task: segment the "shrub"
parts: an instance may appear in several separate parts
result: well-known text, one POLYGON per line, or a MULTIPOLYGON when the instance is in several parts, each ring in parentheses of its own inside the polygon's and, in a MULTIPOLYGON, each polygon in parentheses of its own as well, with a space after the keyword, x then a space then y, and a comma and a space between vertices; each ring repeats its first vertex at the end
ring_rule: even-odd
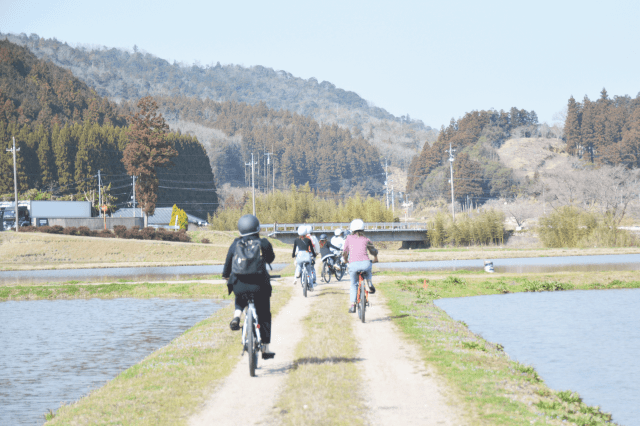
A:
POLYGON ((135 227, 131 227, 124 235, 125 235, 124 238, 129 239, 142 239, 142 236, 139 231, 139 228, 135 227))
POLYGON ((115 234, 108 230, 103 230, 105 229, 98 231, 96 234, 97 237, 108 238, 115 238, 116 236, 115 234))
POLYGON ((66 235, 77 235, 77 228, 75 227, 67 227, 63 229, 63 234, 66 235))
POLYGON ((37 228, 33 226, 29 225, 25 226, 20 227, 20 231, 18 232, 37 232, 37 228))
POLYGON ((122 225, 116 225, 113 230, 114 230, 115 235, 119 238, 125 238, 126 232, 127 234, 127 230, 126 226, 122 225))
POLYGON ((636 239, 627 231, 618 229, 617 224, 609 214, 599 215, 589 212, 582 212, 574 206, 565 206, 545 217, 540 218, 537 232, 544 246, 549 248, 570 247, 591 247, 595 246, 616 247, 633 246, 637 245, 636 239))
POLYGON ((201 243, 205 244, 209 244, 210 242, 210 240, 206 238, 203 238, 201 241, 201 243))
POLYGON ((62 226, 58 225, 53 225, 55 226, 43 226, 38 228, 41 232, 53 234, 62 234, 62 233, 64 229, 62 226))
POLYGON ((156 231, 154 228, 148 227, 139 231, 139 235, 140 234, 142 239, 147 240, 152 240, 154 239, 156 235, 156 231))
POLYGON ((90 230, 88 227, 84 226, 80 226, 77 230, 77 234, 81 236, 93 236, 95 235, 95 231, 90 230))

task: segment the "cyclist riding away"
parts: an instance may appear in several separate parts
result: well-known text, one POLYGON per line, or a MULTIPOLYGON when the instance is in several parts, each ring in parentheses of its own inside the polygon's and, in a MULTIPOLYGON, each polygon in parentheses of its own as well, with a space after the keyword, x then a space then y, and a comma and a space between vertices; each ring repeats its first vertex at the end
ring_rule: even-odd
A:
POLYGON ((309 276, 312 276, 311 269, 311 256, 316 256, 312 241, 306 237, 307 232, 306 225, 301 225, 298 229, 298 237, 294 241, 292 257, 296 259, 296 265, 295 278, 299 278, 301 274, 301 269, 304 263, 307 262, 307 272, 309 276))
POLYGON ((263 343, 262 359, 272 359, 276 354, 269 352, 269 347, 271 332, 271 321, 270 300, 272 288, 266 266, 274 261, 275 255, 271 243, 265 238, 259 238, 260 224, 258 219, 250 213, 241 217, 238 222, 239 237, 234 240, 228 251, 222 275, 226 279, 230 295, 232 291, 235 295, 235 307, 234 316, 230 324, 231 330, 236 331, 240 329, 240 317, 243 311, 248 304, 248 294, 252 292, 259 321, 261 339, 263 343))
POLYGON ((331 265, 338 262, 338 258, 335 251, 341 252, 337 247, 333 246, 327 239, 327 234, 322 234, 319 241, 320 245, 321 262, 327 258, 331 265))
MULTIPOLYGON (((307 236, 311 241, 316 255, 320 253, 320 247, 319 242, 317 238, 313 233, 313 226, 307 224, 306 233, 307 231, 307 236)), ((321 272, 321 262, 319 262, 313 266, 315 266, 315 272, 313 275, 314 287, 317 283, 317 277, 321 272)), ((316 257, 314 254, 314 259, 316 257)))
POLYGON ((349 262, 348 268, 351 282, 350 289, 350 304, 349 313, 356 313, 356 302, 358 283, 358 272, 362 271, 365 272, 365 278, 369 287, 369 294, 375 294, 375 288, 372 283, 371 267, 372 263, 367 252, 371 253, 374 257, 373 263, 378 262, 377 255, 378 251, 370 240, 364 236, 364 223, 361 219, 356 219, 351 222, 350 227, 351 234, 347 236, 344 245, 343 254, 345 261, 349 262))

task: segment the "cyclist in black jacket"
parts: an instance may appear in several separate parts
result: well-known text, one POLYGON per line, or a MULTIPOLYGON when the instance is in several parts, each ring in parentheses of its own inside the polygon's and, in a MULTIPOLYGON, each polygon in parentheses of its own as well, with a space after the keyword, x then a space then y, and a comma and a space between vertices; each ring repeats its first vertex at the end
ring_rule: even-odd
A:
POLYGON ((241 237, 235 239, 229 248, 222 274, 223 278, 227 279, 229 294, 233 291, 235 295, 235 308, 234 317, 230 324, 230 328, 235 331, 240 329, 240 317, 248 302, 246 298, 246 293, 253 293, 255 306, 259 324, 261 337, 263 344, 263 350, 262 359, 272 359, 276 354, 269 352, 269 346, 271 334, 271 321, 270 300, 272 289, 270 282, 270 278, 265 265, 274 262, 275 256, 271 243, 265 238, 259 238, 260 224, 258 219, 252 215, 243 215, 238 222, 238 229, 241 237), (244 276, 241 280, 232 273, 232 262, 236 249, 236 244, 240 239, 245 240, 253 239, 260 240, 261 253, 265 267, 262 273, 252 276, 244 276))

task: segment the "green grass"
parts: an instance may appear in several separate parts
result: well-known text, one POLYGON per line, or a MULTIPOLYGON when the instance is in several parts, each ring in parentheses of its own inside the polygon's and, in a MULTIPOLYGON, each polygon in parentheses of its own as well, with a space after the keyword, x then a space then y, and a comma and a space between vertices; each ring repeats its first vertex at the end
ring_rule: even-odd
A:
POLYGON ((366 412, 363 399, 358 390, 358 384, 362 381, 361 372, 356 363, 358 349, 355 340, 352 321, 345 309, 344 301, 346 296, 343 290, 325 287, 320 291, 311 311, 304 319, 305 336, 296 347, 293 367, 287 378, 285 387, 275 406, 273 423, 281 425, 365 425, 366 412))
POLYGON ((196 283, 153 283, 131 284, 123 283, 95 284, 32 285, 20 286, 0 286, 0 301, 11 300, 65 299, 92 298, 120 298, 124 297, 139 298, 152 298, 156 297, 173 298, 210 298, 223 299, 228 297, 226 284, 204 284, 196 283))
MULTIPOLYGON (((427 278, 402 280, 380 283, 379 288, 386 297, 396 323, 407 336, 419 345, 425 363, 434 366, 465 404, 467 412, 472 413, 476 424, 495 425, 551 424, 599 425, 609 424, 611 416, 598 408, 585 405, 578 395, 569 391, 554 392, 545 385, 533 367, 514 362, 504 353, 501 345, 489 342, 472 333, 463 322, 455 321, 433 303, 435 299, 446 297, 463 297, 479 295, 532 291, 563 291, 573 289, 639 288, 640 284, 638 280, 599 282, 590 281, 580 274, 562 274, 543 276, 512 276, 508 277, 491 275, 461 276, 451 274, 440 279, 427 278)), ((622 274, 637 278, 638 272, 622 274)), ((600 273, 596 278, 605 276, 610 273, 600 273)))
MULTIPOLYGON (((154 352, 142 361, 121 373, 101 388, 92 392, 73 404, 62 406, 55 414, 47 412, 48 425, 186 425, 188 417, 195 412, 241 359, 239 335, 229 330, 228 323, 234 306, 229 305, 193 327, 164 347, 154 352)), ((274 287, 271 305, 275 315, 291 297, 291 287, 274 287)), ((172 297, 176 294, 194 294, 185 287, 155 287, 154 296, 172 297)), ((139 285, 141 293, 147 292, 145 285, 139 285)), ((191 287, 199 287, 190 283, 191 287)))

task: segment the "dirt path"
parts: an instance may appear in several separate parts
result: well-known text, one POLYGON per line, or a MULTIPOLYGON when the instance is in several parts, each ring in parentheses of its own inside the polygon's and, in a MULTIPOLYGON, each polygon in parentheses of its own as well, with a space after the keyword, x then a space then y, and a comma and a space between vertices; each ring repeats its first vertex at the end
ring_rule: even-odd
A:
MULTIPOLYGON (((426 369, 414 344, 402 339, 401 333, 392 323, 391 315, 380 294, 370 296, 373 306, 367 310, 367 320, 364 325, 353 314, 354 327, 360 348, 360 366, 363 372, 363 388, 369 413, 368 423, 372 425, 411 424, 430 425, 462 425, 462 421, 455 408, 448 405, 445 386, 434 376, 434 372, 426 369)), ((294 359, 294 349, 303 337, 302 320, 309 312, 318 292, 310 293, 308 298, 304 298, 297 285, 291 300, 274 320, 271 349, 277 353, 276 359, 272 361, 260 361, 256 379, 249 376, 246 356, 242 358, 234 370, 204 405, 201 411, 189 420, 191 426, 218 425, 263 424, 272 418, 274 406, 280 394, 294 359), (247 398, 248 393, 254 397, 247 398)), ((349 284, 346 279, 337 285, 340 289, 347 290, 349 284)), ((345 297, 345 310, 349 306, 345 297)), ((286 285, 292 285, 288 279, 286 285)))
POLYGON ((358 322, 354 328, 360 347, 360 357, 364 360, 361 364, 364 372, 365 392, 370 415, 369 422, 373 425, 459 425, 463 423, 455 408, 447 404, 446 387, 435 377, 435 372, 426 369, 414 344, 402 338, 401 331, 392 324, 391 312, 387 308, 381 295, 377 293, 369 297, 373 305, 366 310, 366 321, 363 325, 355 313, 353 320, 358 322))
MULTIPOLYGON (((284 383, 287 373, 293 362, 294 349, 303 336, 303 326, 301 321, 308 313, 317 292, 310 292, 307 298, 303 298, 301 289, 296 285, 292 298, 277 317, 273 319, 272 339, 270 346, 270 350, 276 353, 275 359, 267 361, 259 360, 255 378, 249 376, 248 362, 246 354, 242 358, 236 367, 230 375, 205 404, 201 412, 191 418, 189 424, 193 426, 228 425, 251 425, 259 423, 268 417, 284 383)), ((238 354, 241 349, 240 334, 238 334, 238 354)), ((291 280, 287 280, 287 285, 292 285, 291 280)))

